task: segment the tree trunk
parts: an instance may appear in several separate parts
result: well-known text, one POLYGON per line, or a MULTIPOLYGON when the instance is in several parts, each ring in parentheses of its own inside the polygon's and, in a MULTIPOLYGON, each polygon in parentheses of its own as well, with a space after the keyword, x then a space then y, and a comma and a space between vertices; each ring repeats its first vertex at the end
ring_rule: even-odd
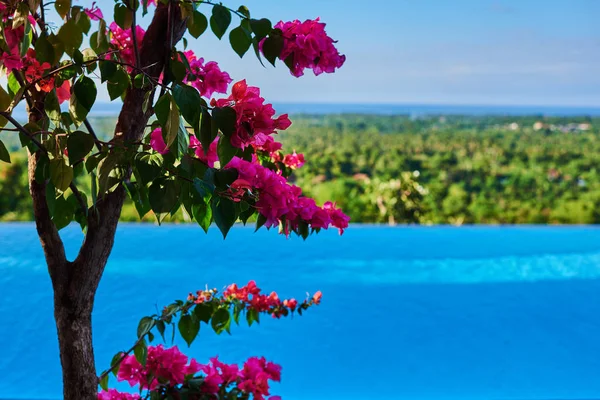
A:
MULTIPOLYGON (((63 390, 64 399, 91 399, 96 397, 97 389, 97 380, 92 341, 92 329, 91 322, 92 304, 76 304, 67 296, 61 297, 56 293, 54 303, 54 312, 58 336, 63 380, 64 385, 63 390)), ((89 294, 93 299, 93 294, 89 294)))
MULTIPOLYGON (((42 153, 38 151, 29 155, 29 181, 37 232, 44 252, 54 292, 54 313, 59 341, 60 357, 63 374, 63 400, 97 400, 98 383, 94 358, 91 320, 95 294, 113 245, 118 222, 125 197, 125 190, 121 185, 111 193, 101 194, 94 208, 88 210, 88 226, 84 241, 77 257, 73 262, 67 261, 63 243, 53 221, 46 199, 46 182, 36 182, 35 172, 42 153)), ((185 31, 186 23, 178 6, 159 3, 141 46, 140 57, 141 67, 150 75, 158 79, 174 45, 181 39, 185 31)), ((115 130, 115 140, 135 142, 141 139, 152 111, 142 112, 142 106, 146 89, 129 88, 115 130)), ((31 91, 28 101, 29 121, 37 123, 45 119, 44 106, 44 93, 31 91)))

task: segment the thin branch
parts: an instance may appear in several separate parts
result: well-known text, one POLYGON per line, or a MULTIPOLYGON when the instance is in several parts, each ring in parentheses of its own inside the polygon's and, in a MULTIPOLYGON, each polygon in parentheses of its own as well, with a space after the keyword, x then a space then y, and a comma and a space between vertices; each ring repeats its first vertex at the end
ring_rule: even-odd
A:
POLYGON ((84 120, 84 124, 89 133, 93 136, 95 143, 96 146, 99 151, 101 151, 102 146, 95 132, 88 119, 87 118, 84 120))
MULTIPOLYGON (((2 116, 14 125, 18 131, 22 133, 27 136, 46 157, 48 157, 49 153, 43 146, 35 137, 36 136, 32 134, 26 129, 17 121, 13 118, 9 112, 4 111, 0 111, 0 116, 2 116)), ((86 216, 87 214, 87 204, 85 203, 81 194, 73 182, 71 182, 69 187, 75 196, 79 203, 86 216)))
POLYGON ((98 382, 101 382, 103 378, 114 370, 130 353, 134 351, 135 347, 148 335, 149 331, 148 332, 138 338, 131 348, 125 352, 122 352, 122 354, 120 358, 116 361, 106 370, 101 373, 98 378, 98 382))
POLYGON ((44 1, 42 0, 40 2, 40 9, 41 19, 43 24, 41 27, 44 32, 45 32, 46 28, 45 18, 44 1))
POLYGON ((211 1, 207 0, 187 0, 183 1, 186 3, 197 4, 204 4, 211 5, 216 6, 214 5, 219 5, 227 9, 231 12, 235 14, 239 17, 243 19, 247 19, 248 17, 240 12, 234 9, 228 7, 220 3, 215 3, 211 1))
POLYGON ((136 68, 140 69, 139 68, 141 64, 140 59, 139 51, 137 42, 136 23, 136 15, 137 13, 134 7, 130 7, 132 2, 129 2, 130 10, 131 10, 133 14, 132 21, 132 25, 131 29, 133 45, 134 54, 135 58, 136 68))
MULTIPOLYGON (((172 7, 172 3, 173 2, 169 1, 168 6, 168 17, 167 22, 168 40, 166 43, 167 47, 165 54, 165 60, 162 73, 163 79, 167 79, 167 70, 168 70, 171 58, 171 53, 173 46, 173 28, 172 7)), ((165 94, 166 90, 163 85, 160 92, 159 98, 165 94)))

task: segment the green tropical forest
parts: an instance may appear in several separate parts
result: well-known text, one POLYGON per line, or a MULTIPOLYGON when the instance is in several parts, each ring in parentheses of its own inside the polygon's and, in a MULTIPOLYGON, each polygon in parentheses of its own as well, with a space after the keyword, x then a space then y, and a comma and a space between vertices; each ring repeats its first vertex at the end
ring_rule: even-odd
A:
MULTIPOLYGON (((600 224, 600 118, 581 117, 501 116, 425 116, 416 118, 404 115, 368 115, 350 114, 306 115, 292 115, 293 126, 277 136, 288 152, 294 150, 305 155, 306 163, 294 172, 292 180, 321 203, 334 198, 355 223, 424 224, 600 224)), ((31 202, 27 186, 27 167, 24 152, 15 153, 20 147, 18 133, 4 131, 2 139, 11 152, 11 164, 0 163, 0 221, 18 221, 33 220, 31 202)), ((93 118, 92 125, 99 127, 99 136, 108 138, 114 127, 115 117, 93 118)), ((130 201, 123 210, 122 220, 137 221, 140 217, 130 201)), ((181 213, 170 218, 171 222, 185 222, 189 218, 181 213)), ((151 211, 143 220, 155 221, 151 211)))

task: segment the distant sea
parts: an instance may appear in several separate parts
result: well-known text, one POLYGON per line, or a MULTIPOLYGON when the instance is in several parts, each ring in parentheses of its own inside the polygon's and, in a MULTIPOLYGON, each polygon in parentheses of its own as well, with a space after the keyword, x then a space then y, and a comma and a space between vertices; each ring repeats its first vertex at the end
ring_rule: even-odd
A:
MULTIPOLYGON (((407 104, 362 104, 340 103, 273 103, 278 114, 286 113, 293 114, 346 114, 399 115, 408 115, 414 117, 433 115, 470 115, 481 116, 485 115, 506 116, 600 116, 600 107, 571 107, 549 106, 519 106, 497 105, 459 105, 407 104)), ((99 117, 117 115, 121 106, 120 102, 100 102, 94 105, 91 115, 99 117)), ((14 115, 19 119, 25 116, 25 108, 17 108, 14 115)))

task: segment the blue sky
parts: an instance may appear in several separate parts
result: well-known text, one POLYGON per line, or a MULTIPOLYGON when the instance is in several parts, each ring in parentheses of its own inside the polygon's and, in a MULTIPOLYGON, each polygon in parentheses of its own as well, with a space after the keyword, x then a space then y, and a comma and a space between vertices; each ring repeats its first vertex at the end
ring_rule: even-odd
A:
MULTIPOLYGON (((408 103, 431 104, 600 106, 600 1, 596 0, 395 0, 244 0, 254 17, 269 17, 272 21, 320 17, 326 23, 328 34, 338 41, 338 49, 347 56, 346 65, 335 74, 314 77, 311 72, 300 78, 293 78, 284 66, 263 68, 250 52, 241 60, 230 48, 225 38, 221 43, 208 31, 190 46, 199 56, 216 61, 236 80, 246 78, 249 83, 260 87, 268 101, 279 102, 408 103)), ((98 2, 105 11, 112 10, 113 0, 103 0, 98 2)), ((223 1, 229 6, 237 6, 239 1, 223 1)), ((200 6, 210 14, 210 6, 200 6)))

